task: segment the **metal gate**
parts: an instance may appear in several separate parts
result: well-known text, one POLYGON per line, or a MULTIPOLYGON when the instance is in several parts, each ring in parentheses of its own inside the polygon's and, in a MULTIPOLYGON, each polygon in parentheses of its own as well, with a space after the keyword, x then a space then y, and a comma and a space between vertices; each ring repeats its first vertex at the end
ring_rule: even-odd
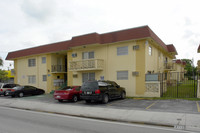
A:
POLYGON ((160 77, 161 81, 161 97, 165 97, 180 98, 196 98, 197 96, 197 88, 198 74, 194 73, 191 77, 191 75, 187 75, 183 72, 170 72, 166 73, 162 73, 160 77))

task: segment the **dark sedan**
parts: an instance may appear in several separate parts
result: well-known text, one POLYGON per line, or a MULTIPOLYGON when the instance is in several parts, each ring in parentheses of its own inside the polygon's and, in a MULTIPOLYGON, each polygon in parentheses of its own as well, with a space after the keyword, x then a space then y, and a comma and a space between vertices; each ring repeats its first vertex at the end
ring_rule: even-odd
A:
POLYGON ((18 86, 11 89, 8 89, 5 93, 6 96, 19 97, 27 96, 32 95, 37 95, 44 94, 45 92, 44 90, 31 86, 18 86))

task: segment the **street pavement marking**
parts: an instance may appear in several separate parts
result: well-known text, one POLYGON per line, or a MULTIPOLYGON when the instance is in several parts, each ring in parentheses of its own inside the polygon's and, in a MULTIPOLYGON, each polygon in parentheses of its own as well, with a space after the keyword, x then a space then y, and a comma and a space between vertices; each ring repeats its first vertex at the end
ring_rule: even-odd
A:
POLYGON ((106 104, 106 106, 111 106, 118 103, 122 103, 127 99, 122 99, 124 100, 118 101, 119 100, 113 101, 110 103, 106 104))
POLYGON ((200 112, 200 107, 197 101, 196 100, 197 108, 198 112, 200 112))
POLYGON ((148 109, 157 103, 157 101, 153 103, 144 109, 147 110, 148 109))

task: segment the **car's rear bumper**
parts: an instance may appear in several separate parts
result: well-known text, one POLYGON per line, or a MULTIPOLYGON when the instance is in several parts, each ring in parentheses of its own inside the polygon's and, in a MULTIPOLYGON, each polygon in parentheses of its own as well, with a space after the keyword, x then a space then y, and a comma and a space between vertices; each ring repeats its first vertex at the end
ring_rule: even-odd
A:
POLYGON ((6 90, 5 95, 6 96, 15 96, 15 93, 13 92, 7 92, 6 90))
POLYGON ((83 100, 89 100, 102 101, 103 98, 102 95, 80 95, 80 98, 83 100))
POLYGON ((68 100, 72 99, 72 95, 54 95, 54 99, 57 100, 68 100))

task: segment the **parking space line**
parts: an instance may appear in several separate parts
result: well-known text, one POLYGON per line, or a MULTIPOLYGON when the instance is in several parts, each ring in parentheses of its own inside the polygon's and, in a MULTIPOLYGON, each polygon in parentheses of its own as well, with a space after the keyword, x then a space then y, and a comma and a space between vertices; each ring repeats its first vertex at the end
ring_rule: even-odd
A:
POLYGON ((145 108, 145 110, 147 110, 157 103, 159 101, 157 101, 153 103, 152 104, 145 108))
POLYGON ((198 112, 200 112, 200 107, 197 101, 196 100, 197 108, 198 112))
POLYGON ((124 102, 125 100, 126 99, 119 101, 118 100, 114 101, 111 102, 113 103, 109 103, 105 106, 111 106, 115 104, 124 102))

